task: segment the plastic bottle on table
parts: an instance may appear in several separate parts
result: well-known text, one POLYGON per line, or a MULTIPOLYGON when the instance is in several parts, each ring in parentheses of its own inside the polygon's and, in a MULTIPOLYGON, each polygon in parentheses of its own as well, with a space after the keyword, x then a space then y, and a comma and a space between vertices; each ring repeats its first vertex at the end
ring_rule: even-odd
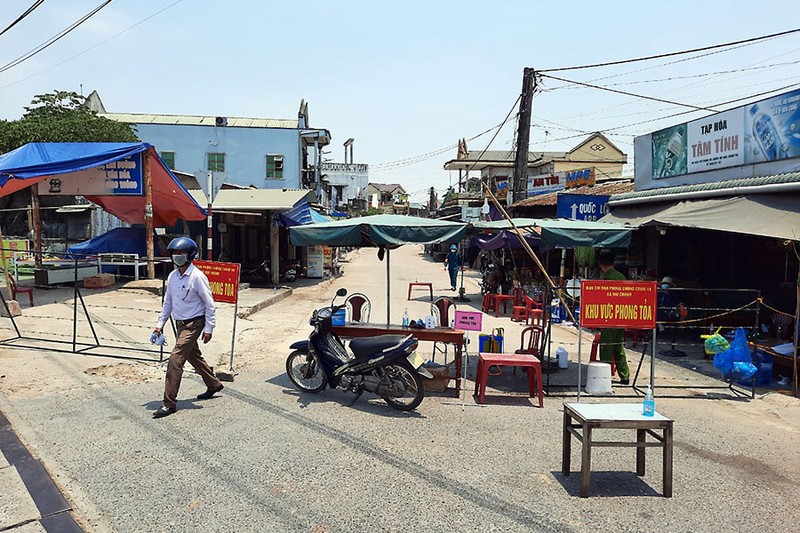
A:
POLYGON ((643 416, 653 416, 655 412, 655 405, 653 393, 651 387, 648 385, 643 404, 643 416))
POLYGON ((409 327, 409 316, 407 308, 405 308, 402 318, 402 327, 409 327))

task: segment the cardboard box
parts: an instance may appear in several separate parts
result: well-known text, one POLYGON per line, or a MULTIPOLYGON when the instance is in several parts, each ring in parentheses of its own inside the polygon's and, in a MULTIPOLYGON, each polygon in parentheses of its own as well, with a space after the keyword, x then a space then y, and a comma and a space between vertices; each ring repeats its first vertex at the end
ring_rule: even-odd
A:
POLYGON ((108 273, 101 273, 103 274, 98 274, 87 276, 83 279, 84 284, 84 288, 103 288, 107 287, 114 286, 115 282, 115 278, 114 274, 108 273))

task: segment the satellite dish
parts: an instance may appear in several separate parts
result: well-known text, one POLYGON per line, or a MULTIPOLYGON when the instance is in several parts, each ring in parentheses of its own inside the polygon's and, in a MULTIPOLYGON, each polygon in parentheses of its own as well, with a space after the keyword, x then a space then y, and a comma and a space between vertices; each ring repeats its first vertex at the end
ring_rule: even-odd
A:
POLYGON ((573 279, 568 280, 566 284, 566 293, 572 298, 576 300, 580 298, 580 279, 576 278, 571 278, 573 279))

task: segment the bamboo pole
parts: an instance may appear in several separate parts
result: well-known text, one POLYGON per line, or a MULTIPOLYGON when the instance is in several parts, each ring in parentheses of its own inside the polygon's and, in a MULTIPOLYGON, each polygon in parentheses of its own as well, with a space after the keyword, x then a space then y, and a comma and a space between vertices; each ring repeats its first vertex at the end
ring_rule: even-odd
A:
POLYGON ((33 241, 34 261, 35 268, 42 268, 43 259, 42 250, 42 235, 41 214, 40 199, 38 189, 38 184, 35 184, 30 187, 32 204, 32 227, 34 235, 33 241))
POLYGON ((149 151, 145 151, 142 155, 143 164, 145 204, 146 245, 147 261, 147 275, 148 279, 155 279, 154 251, 154 232, 152 184, 152 177, 150 163, 149 151))
POLYGON ((6 279, 6 287, 9 301, 14 299, 11 287, 7 265, 4 240, 3 239, 2 230, 0 227, 0 260, 6 279))

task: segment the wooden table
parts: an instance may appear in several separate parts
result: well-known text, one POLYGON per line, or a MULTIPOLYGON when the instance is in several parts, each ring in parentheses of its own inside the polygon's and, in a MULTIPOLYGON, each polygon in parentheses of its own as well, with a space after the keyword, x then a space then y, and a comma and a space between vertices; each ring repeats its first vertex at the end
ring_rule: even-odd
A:
POLYGON ((673 421, 656 412, 652 417, 643 416, 641 403, 623 404, 564 403, 564 410, 562 444, 562 475, 570 476, 571 442, 570 434, 574 435, 582 445, 580 497, 588 497, 589 493, 591 461, 591 450, 593 446, 608 447, 636 447, 636 473, 640 476, 645 475, 645 447, 663 447, 663 496, 672 498, 673 434, 673 421), (635 429, 637 437, 635 442, 629 441, 593 441, 593 430, 602 428, 635 429), (656 442, 646 442, 647 435, 654 437, 656 442), (661 436, 655 431, 661 430, 661 436), (572 424, 573 419, 579 423, 572 424))
POLYGON ((347 338, 370 337, 382 335, 411 335, 419 341, 428 341, 449 343, 455 345, 456 378, 456 396, 459 392, 461 384, 462 360, 462 350, 464 343, 465 332, 447 327, 439 327, 428 329, 422 329, 403 327, 399 325, 371 324, 351 324, 343 326, 332 326, 332 331, 341 337, 347 338))

